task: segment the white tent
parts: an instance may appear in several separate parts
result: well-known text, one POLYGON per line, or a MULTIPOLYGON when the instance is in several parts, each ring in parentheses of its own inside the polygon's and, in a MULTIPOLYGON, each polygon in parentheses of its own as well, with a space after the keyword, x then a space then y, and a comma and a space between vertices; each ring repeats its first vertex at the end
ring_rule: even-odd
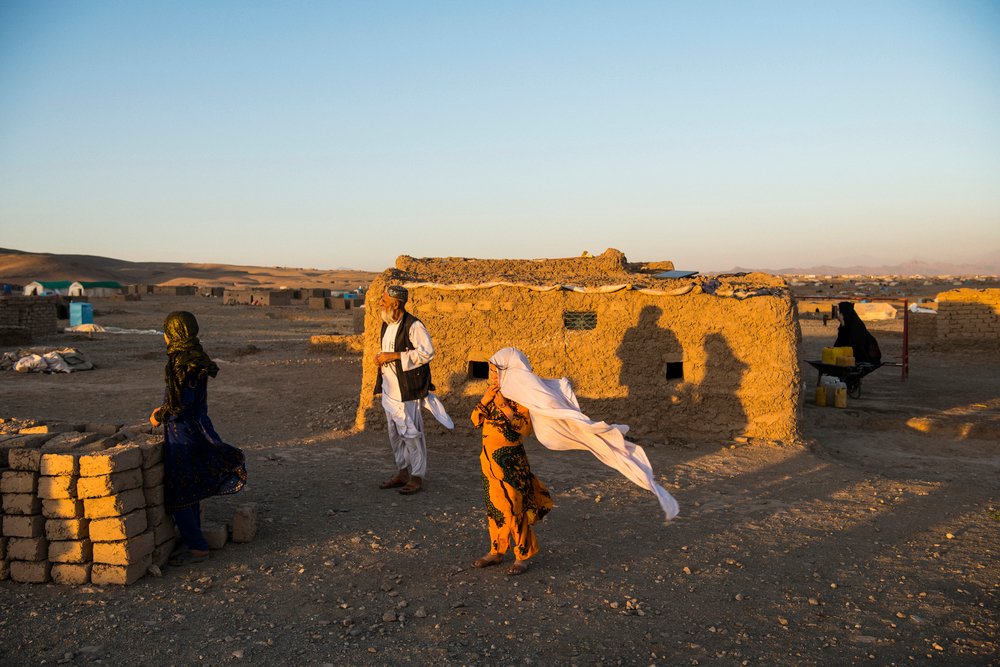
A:
POLYGON ((122 293, 122 287, 119 283, 112 281, 90 282, 82 281, 78 281, 71 284, 68 291, 69 296, 103 297, 116 295, 122 293))

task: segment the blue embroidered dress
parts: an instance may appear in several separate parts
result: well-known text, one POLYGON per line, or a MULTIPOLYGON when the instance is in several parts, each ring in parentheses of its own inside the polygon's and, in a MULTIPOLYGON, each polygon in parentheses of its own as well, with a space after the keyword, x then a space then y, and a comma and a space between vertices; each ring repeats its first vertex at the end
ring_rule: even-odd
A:
POLYGON ((181 410, 176 414, 166 414, 164 422, 164 447, 165 501, 167 512, 173 512, 191 506, 208 497, 235 493, 242 489, 248 479, 243 451, 226 443, 216 432, 207 412, 207 376, 203 375, 198 379, 184 383, 181 389, 181 410))

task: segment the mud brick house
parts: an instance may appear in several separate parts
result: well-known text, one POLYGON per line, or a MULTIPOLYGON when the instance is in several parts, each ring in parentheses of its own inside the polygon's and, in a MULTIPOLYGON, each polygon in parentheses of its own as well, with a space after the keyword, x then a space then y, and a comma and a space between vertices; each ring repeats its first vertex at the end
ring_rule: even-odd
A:
MULTIPOLYGON (((411 292, 408 310, 425 322, 433 338, 437 355, 431 365, 437 393, 459 425, 486 387, 487 359, 498 349, 511 345, 523 350, 541 376, 570 378, 584 410, 594 419, 630 425, 633 438, 660 443, 670 436, 751 437, 785 442, 796 438, 800 372, 797 359, 798 330, 794 303, 786 283, 780 278, 758 273, 710 277, 660 278, 674 266, 670 262, 630 263, 620 251, 610 249, 599 256, 535 260, 504 260, 398 257, 395 267, 385 270, 371 285, 370 294, 379 296, 389 284, 403 284, 411 292)), ((379 402, 372 398, 377 372, 373 359, 379 350, 380 309, 367 309, 364 331, 364 372, 357 415, 358 427, 385 427, 379 402)))

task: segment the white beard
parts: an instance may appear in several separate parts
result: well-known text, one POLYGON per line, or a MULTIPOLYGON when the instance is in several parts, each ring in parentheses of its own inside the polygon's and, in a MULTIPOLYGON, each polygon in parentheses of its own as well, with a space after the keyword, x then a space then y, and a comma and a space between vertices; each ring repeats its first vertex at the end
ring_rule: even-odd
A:
POLYGON ((380 309, 380 315, 384 323, 391 325, 399 322, 402 318, 402 314, 400 312, 399 316, 394 318, 392 311, 384 309, 380 309))

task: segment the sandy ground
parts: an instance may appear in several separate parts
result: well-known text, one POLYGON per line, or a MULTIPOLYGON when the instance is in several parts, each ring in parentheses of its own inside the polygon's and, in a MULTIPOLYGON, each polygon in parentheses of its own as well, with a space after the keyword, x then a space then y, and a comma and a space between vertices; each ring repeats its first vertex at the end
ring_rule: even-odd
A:
MULTIPOLYGON (((96 303, 99 323, 123 327, 158 328, 166 311, 192 309, 201 319, 205 347, 223 369, 210 388, 211 414, 221 435, 246 450, 251 480, 243 494, 206 501, 207 519, 227 520, 237 503, 259 502, 265 519, 256 542, 226 546, 203 565, 170 569, 128 587, 66 587, 0 582, 0 665, 60 664, 171 665, 209 664, 702 665, 997 664, 1000 530, 997 357, 975 352, 914 351, 910 379, 901 383, 898 369, 884 368, 865 378, 862 397, 843 410, 802 405, 803 444, 792 448, 670 439, 647 452, 662 481, 678 497, 683 514, 666 526, 653 498, 581 453, 553 453, 529 442, 531 465, 554 493, 556 508, 538 528, 542 551, 526 575, 509 579, 500 567, 476 571, 469 564, 487 548, 476 438, 469 430, 432 432, 426 492, 408 498, 375 487, 392 468, 384 432, 351 433, 361 372, 360 356, 309 349, 308 335, 349 331, 348 315, 291 308, 223 307, 213 300, 149 298, 137 303, 96 303)), ((91 372, 55 376, 0 374, 0 417, 126 422, 145 418, 162 395, 163 342, 158 336, 126 335, 89 338, 60 335, 44 343, 77 345, 99 367, 91 372)), ((803 357, 814 358, 836 333, 819 322, 803 322, 803 357)), ((877 333, 887 357, 899 357, 898 324, 877 333)), ((803 370, 810 396, 815 374, 803 370)))

